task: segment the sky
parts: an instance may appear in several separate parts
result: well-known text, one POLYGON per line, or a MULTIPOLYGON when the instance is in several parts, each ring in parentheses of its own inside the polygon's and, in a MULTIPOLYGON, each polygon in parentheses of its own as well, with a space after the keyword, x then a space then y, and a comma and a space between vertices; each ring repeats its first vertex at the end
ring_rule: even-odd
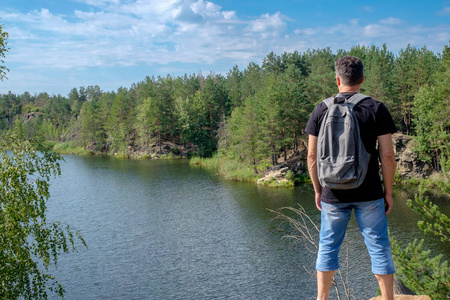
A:
POLYGON ((27 91, 32 94, 44 92, 66 96, 73 87, 97 85, 104 91, 115 91, 120 87, 127 87, 144 80, 146 76, 181 76, 200 72, 205 75, 211 72, 224 75, 237 64, 242 71, 251 61, 260 65, 264 57, 271 52, 279 55, 284 52, 303 51, 330 47, 334 53, 339 49, 349 50, 353 45, 380 46, 386 44, 388 49, 396 54, 410 44, 419 48, 424 46, 438 54, 450 40, 450 0, 406 1, 386 0, 368 1, 332 0, 211 0, 1 0, 0 11, 0 23, 9 35, 5 63, 8 70, 8 80, 0 81, 0 94, 11 92, 17 94, 27 91))

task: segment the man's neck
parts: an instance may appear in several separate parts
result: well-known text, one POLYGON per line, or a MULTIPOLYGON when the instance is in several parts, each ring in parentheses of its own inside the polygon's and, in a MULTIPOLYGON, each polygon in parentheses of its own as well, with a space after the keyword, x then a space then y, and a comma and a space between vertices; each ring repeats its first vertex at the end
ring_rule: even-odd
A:
POLYGON ((340 85, 339 87, 338 85, 339 91, 339 93, 351 92, 358 93, 360 92, 360 85, 354 86, 344 86, 340 85))

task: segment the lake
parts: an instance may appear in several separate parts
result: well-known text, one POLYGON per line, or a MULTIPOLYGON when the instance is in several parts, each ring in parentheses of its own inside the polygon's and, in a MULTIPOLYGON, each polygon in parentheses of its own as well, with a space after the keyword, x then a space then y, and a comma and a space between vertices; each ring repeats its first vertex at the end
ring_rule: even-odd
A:
MULTIPOLYGON (((123 160, 93 157, 64 156, 65 162, 61 162, 62 176, 52 181, 48 215, 50 220, 60 220, 80 230, 88 245, 88 250, 79 245, 79 253, 63 254, 54 273, 67 292, 65 299, 315 299, 315 280, 305 269, 314 270, 315 254, 309 252, 303 245, 281 238, 290 232, 278 229, 279 223, 271 221, 275 215, 267 209, 275 210, 282 207, 302 205, 317 224, 321 217, 314 205, 313 189, 307 186, 284 189, 262 188, 254 184, 225 181, 213 172, 190 166, 187 160, 123 160)), ((357 299, 367 299, 376 295, 377 283, 370 271, 370 261, 354 218, 350 224, 347 238, 349 245, 351 286, 357 299)), ((404 204, 404 200, 398 200, 389 219, 391 230, 400 240, 407 241, 414 237, 422 237, 416 225, 417 216, 404 204)), ((428 243, 431 247, 438 244, 432 238, 428 243)), ((405 193, 398 191, 398 198, 405 193)), ((52 294, 50 299, 58 299, 52 294)))

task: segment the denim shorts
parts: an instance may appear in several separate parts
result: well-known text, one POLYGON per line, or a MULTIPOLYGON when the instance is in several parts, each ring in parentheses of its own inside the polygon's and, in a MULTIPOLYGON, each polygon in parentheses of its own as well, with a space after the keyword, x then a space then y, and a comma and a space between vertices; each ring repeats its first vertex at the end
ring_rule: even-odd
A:
POLYGON ((340 247, 345 235, 348 223, 350 219, 352 210, 354 209, 357 222, 371 258, 372 270, 373 274, 384 275, 396 273, 392 257, 388 233, 387 219, 385 213, 384 199, 381 199, 373 201, 331 204, 322 202, 320 239, 318 255, 316 265, 316 269, 320 271, 330 271, 339 269, 339 263, 338 256, 340 247))

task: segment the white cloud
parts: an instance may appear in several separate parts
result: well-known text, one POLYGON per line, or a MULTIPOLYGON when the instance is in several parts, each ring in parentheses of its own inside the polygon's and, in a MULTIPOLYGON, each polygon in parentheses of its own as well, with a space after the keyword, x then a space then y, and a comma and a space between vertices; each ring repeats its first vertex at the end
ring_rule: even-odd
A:
POLYGON ((232 19, 236 18, 236 12, 234 11, 224 11, 222 12, 224 19, 232 19))
POLYGON ((357 44, 369 46, 372 45, 380 46, 386 43, 389 50, 395 53, 409 44, 419 47, 426 45, 427 48, 435 52, 441 52, 444 44, 447 44, 450 34, 450 25, 445 25, 429 27, 423 26, 412 26, 399 19, 390 18, 362 25, 356 19, 352 21, 343 23, 335 24, 327 27, 305 28, 300 28, 293 30, 294 34, 290 40, 283 42, 286 48, 301 41, 301 45, 306 45, 306 48, 296 47, 300 51, 307 49, 323 48, 327 46, 334 50, 341 49, 348 49, 357 44))
POLYGON ((442 16, 446 16, 450 15, 450 5, 449 7, 445 7, 437 13, 437 15, 442 16))
POLYGON ((318 29, 306 28, 304 29, 298 29, 294 30, 294 34, 299 35, 313 36, 314 35, 318 33, 318 29))
POLYGON ((358 19, 354 18, 356 19, 351 19, 349 20, 349 24, 353 26, 359 26, 359 19, 358 19))
POLYGON ((182 0, 163 0, 165 1, 157 0, 138 0, 136 1, 131 1, 119 6, 110 7, 112 8, 110 9, 118 13, 132 14, 138 17, 152 17, 164 22, 174 18, 183 2, 182 0))
POLYGON ((379 22, 384 25, 393 25, 391 26, 398 25, 402 25, 403 23, 404 22, 400 19, 391 17, 389 18, 380 20, 379 22))
POLYGON ((221 8, 221 7, 211 2, 200 0, 190 5, 190 6, 193 12, 200 15, 204 18, 209 18, 216 19, 222 17, 221 8))
POLYGON ((334 50, 347 49, 356 44, 380 46, 385 43, 391 51, 398 51, 409 43, 419 46, 425 45, 433 51, 440 52, 450 36, 450 26, 411 26, 399 19, 392 17, 367 23, 366 19, 339 19, 329 26, 313 27, 300 27, 280 12, 258 16, 242 18, 234 11, 227 11, 215 3, 204 0, 127 0, 122 2, 113 0, 78 0, 94 7, 92 10, 77 10, 63 15, 44 9, 22 13, 0 11, 0 15, 10 35, 8 45, 11 49, 7 57, 7 64, 13 63, 17 69, 35 72, 45 69, 59 70, 84 69, 94 66, 108 67, 121 66, 150 66, 160 70, 179 70, 174 64, 208 64, 214 71, 216 64, 245 65, 251 61, 260 62, 265 55, 272 51, 277 53, 329 47, 334 50))
POLYGON ((376 24, 370 24, 364 27, 363 26, 363 31, 362 31, 365 36, 371 38, 378 38, 388 36, 392 34, 393 32, 392 28, 387 26, 376 24))
MULTIPOLYGON (((134 65, 142 64, 157 65, 175 62, 212 64, 218 60, 232 58, 240 61, 254 55, 255 37, 238 38, 243 29, 249 22, 238 20, 234 11, 224 11, 216 4, 202 0, 194 1, 143 1, 139 0, 111 8, 110 6, 99 11, 75 11, 69 16, 52 14, 48 9, 22 14, 6 14, 6 19, 15 25, 10 32, 10 41, 15 50, 8 57, 9 62, 19 63, 22 68, 30 69, 43 67, 65 69, 95 66, 134 65), (182 13, 186 14, 181 18, 182 13)), ((272 16, 263 16, 263 20, 268 20, 267 30, 272 34, 278 25, 279 14, 272 16)), ((258 20, 253 25, 260 35, 264 35, 264 27, 255 25, 262 20, 258 20)), ((97 6, 106 7, 117 2, 111 1, 101 1, 97 6)))
POLYGON ((108 5, 118 5, 120 2, 120 0, 74 0, 81 3, 84 3, 91 6, 98 7, 104 7, 108 5))
POLYGON ((284 18, 279 11, 273 15, 267 14, 263 15, 259 18, 250 22, 249 31, 260 34, 264 38, 271 36, 279 36, 282 30, 286 27, 286 23, 282 19, 284 18))

